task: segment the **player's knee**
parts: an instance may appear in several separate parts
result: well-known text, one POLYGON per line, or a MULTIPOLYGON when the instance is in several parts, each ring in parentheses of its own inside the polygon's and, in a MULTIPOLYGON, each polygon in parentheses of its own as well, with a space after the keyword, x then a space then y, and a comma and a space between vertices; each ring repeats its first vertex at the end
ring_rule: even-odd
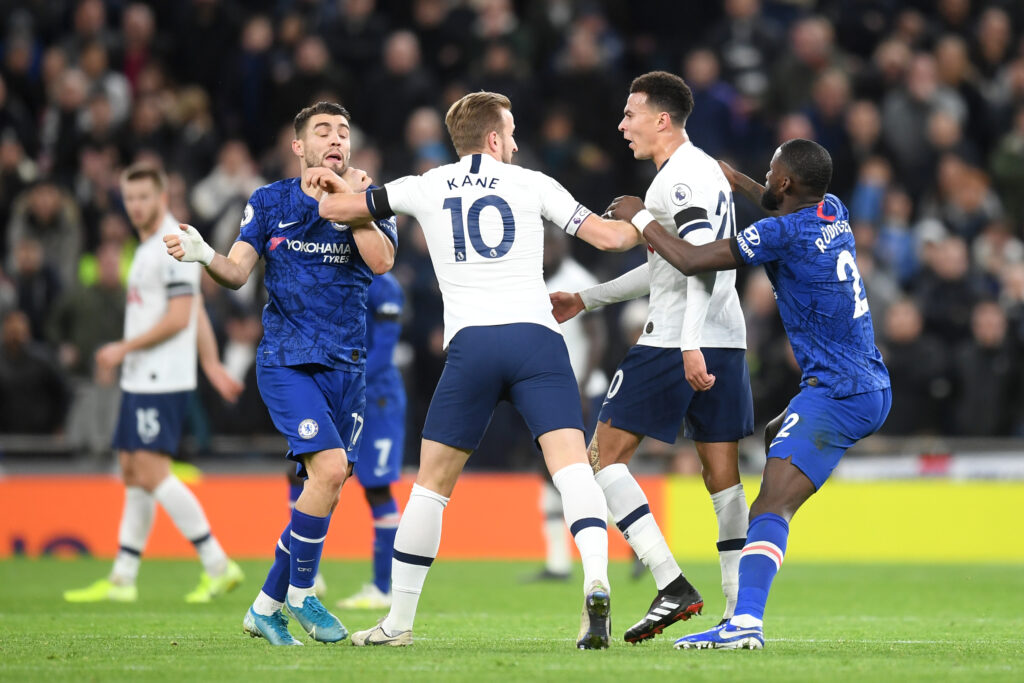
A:
POLYGON ((385 486, 365 488, 365 496, 370 508, 385 504, 392 500, 392 495, 390 486, 386 485, 385 486))

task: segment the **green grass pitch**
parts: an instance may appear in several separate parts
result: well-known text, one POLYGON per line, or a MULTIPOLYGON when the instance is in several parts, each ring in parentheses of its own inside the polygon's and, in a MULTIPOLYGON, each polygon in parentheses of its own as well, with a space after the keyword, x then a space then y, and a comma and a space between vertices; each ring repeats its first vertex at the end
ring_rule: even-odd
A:
MULTIPOLYGON (((198 577, 198 563, 144 560, 140 577, 140 600, 134 604, 67 605, 60 598, 62 589, 84 585, 108 572, 109 561, 16 559, 0 562, 0 679, 4 680, 331 681, 594 681, 743 680, 759 681, 1024 680, 1024 572, 1020 566, 786 565, 776 580, 767 615, 767 648, 762 651, 675 651, 673 638, 717 624, 722 606, 717 565, 688 566, 687 574, 707 598, 703 617, 675 625, 653 641, 632 647, 621 640, 623 630, 641 617, 654 593, 652 580, 631 581, 627 564, 612 565, 613 645, 608 651, 584 652, 573 649, 582 597, 579 576, 567 584, 523 584, 520 579, 538 567, 533 563, 452 561, 441 558, 431 571, 419 610, 413 648, 353 648, 347 643, 322 645, 310 642, 292 621, 293 632, 308 644, 302 648, 275 648, 241 633, 241 617, 262 582, 268 562, 245 562, 247 581, 240 589, 211 605, 186 605, 182 598, 198 577)), ((326 562, 322 568, 329 585, 329 604, 357 588, 370 571, 367 562, 326 562)), ((337 614, 351 631, 372 625, 381 614, 338 610, 337 614)))

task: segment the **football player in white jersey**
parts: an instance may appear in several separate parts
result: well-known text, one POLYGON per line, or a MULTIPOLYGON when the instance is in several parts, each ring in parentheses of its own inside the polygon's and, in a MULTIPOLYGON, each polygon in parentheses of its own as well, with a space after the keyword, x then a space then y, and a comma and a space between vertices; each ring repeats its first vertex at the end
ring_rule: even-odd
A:
POLYGON ((159 501, 182 534, 194 544, 204 569, 198 586, 185 597, 188 602, 206 602, 238 586, 244 577, 239 566, 228 558, 214 536, 198 499, 171 471, 171 457, 177 453, 189 396, 196 387, 197 343, 199 361, 212 385, 225 400, 235 401, 243 388, 220 363, 215 336, 199 296, 200 267, 176 261, 165 254, 163 235, 178 232, 178 223, 167 210, 166 180, 160 170, 145 166, 132 166, 121 177, 122 196, 129 219, 138 232, 140 240, 129 271, 123 340, 104 345, 96 353, 97 368, 112 373, 121 365, 122 406, 113 440, 126 490, 119 535, 119 549, 110 576, 82 589, 66 591, 63 596, 70 602, 135 601, 137 597, 136 579, 141 557, 152 526, 156 505, 159 501))
POLYGON ((514 121, 509 100, 501 94, 478 92, 465 96, 450 107, 445 120, 460 161, 414 176, 404 177, 364 194, 350 195, 346 183, 314 169, 305 179, 328 190, 319 212, 330 221, 349 221, 402 213, 414 216, 422 226, 443 297, 447 362, 424 423, 420 470, 397 533, 394 554, 391 611, 377 627, 352 634, 352 644, 409 645, 419 594, 440 542, 442 514, 465 462, 478 444, 497 402, 506 397, 520 412, 537 441, 562 500, 566 519, 581 555, 584 572, 584 606, 577 646, 581 649, 604 649, 609 641, 610 601, 607 574, 607 507, 587 462, 579 392, 562 335, 553 317, 542 271, 544 219, 604 250, 624 250, 640 243, 636 230, 626 223, 605 220, 580 205, 562 186, 544 174, 512 165, 514 121))
MULTIPOLYGON (((598 314, 578 316, 559 324, 561 329, 580 391, 583 408, 586 442, 591 438, 603 398, 608 386, 608 377, 600 366, 605 351, 607 334, 602 316, 598 314)), ((560 494, 545 471, 540 501, 540 507, 543 518, 542 530, 545 541, 546 554, 544 568, 528 580, 569 580, 572 564, 560 494)), ((598 280, 569 254, 569 241, 557 225, 545 223, 544 264, 545 283, 549 291, 578 291, 598 284, 598 280)))
MULTIPOLYGON (((753 432, 753 409, 745 352, 745 326, 732 272, 686 277, 650 248, 648 263, 612 281, 574 293, 560 292, 552 296, 556 319, 563 320, 581 311, 650 294, 650 308, 642 334, 614 374, 589 453, 615 522, 655 578, 658 593, 644 618, 625 632, 625 641, 636 643, 653 637, 671 623, 701 613, 703 598, 684 577, 650 511, 646 497, 626 466, 646 435, 672 444, 682 422, 685 436, 693 439, 702 464, 704 481, 713 502, 719 525, 718 546, 726 604, 725 619, 731 618, 737 597, 739 554, 745 540, 748 511, 738 470, 737 441, 753 432)), ((731 188, 717 162, 689 141, 684 124, 694 105, 690 89, 680 77, 664 72, 652 72, 634 79, 619 127, 637 159, 652 159, 658 170, 644 200, 653 218, 669 231, 696 245, 735 234, 731 188)))

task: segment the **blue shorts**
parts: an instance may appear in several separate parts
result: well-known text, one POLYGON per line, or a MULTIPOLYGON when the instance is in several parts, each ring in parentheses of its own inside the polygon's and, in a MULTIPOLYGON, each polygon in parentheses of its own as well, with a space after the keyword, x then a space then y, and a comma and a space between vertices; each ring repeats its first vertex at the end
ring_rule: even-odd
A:
POLYGON ((257 366, 257 383, 263 400, 277 429, 287 439, 290 449, 286 457, 298 463, 297 472, 299 477, 307 476, 301 456, 329 449, 342 448, 351 462, 358 460, 358 445, 364 423, 365 393, 364 373, 337 369, 318 364, 307 364, 296 366, 257 366))
POLYGON ((179 392, 146 394, 123 392, 118 421, 114 434, 112 446, 117 450, 131 451, 142 450, 164 453, 172 456, 177 454, 191 390, 179 392))
POLYGON ((863 438, 877 431, 885 421, 891 406, 891 390, 888 388, 837 399, 828 397, 822 388, 805 387, 789 402, 781 428, 772 441, 767 454, 769 458, 792 458, 791 463, 803 472, 818 489, 825 483, 847 449, 863 438))
POLYGON ((705 443, 734 442, 753 433, 753 403, 744 349, 720 348, 701 348, 707 369, 716 379, 712 388, 704 392, 695 392, 686 380, 681 351, 677 348, 664 348, 636 345, 630 349, 613 377, 598 419, 602 422, 608 421, 615 428, 652 437, 667 443, 675 443, 682 423, 686 438, 705 443))
POLYGON ((359 457, 355 465, 354 472, 363 488, 374 488, 383 487, 398 480, 403 459, 405 428, 405 399, 398 400, 393 397, 367 401, 365 413, 365 423, 359 446, 359 457))
POLYGON ((518 323, 506 325, 467 327, 459 331, 449 344, 447 360, 429 407, 422 434, 424 438, 464 450, 476 450, 488 425, 495 407, 501 399, 509 401, 522 416, 535 440, 545 433, 558 429, 569 428, 583 430, 581 400, 563 337, 558 333, 539 324, 518 323))

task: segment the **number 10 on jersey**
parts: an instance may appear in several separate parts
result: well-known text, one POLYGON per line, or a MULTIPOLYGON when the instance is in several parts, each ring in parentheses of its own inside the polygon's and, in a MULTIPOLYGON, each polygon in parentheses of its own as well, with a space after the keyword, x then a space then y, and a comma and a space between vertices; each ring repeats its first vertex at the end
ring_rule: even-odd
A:
POLYGON ((464 225, 463 212, 463 197, 448 197, 443 204, 443 209, 450 211, 453 234, 454 255, 456 262, 466 262, 466 237, 467 231, 473 249, 484 258, 495 259, 504 256, 511 248, 515 235, 515 223, 511 208, 504 199, 496 195, 486 195, 473 202, 466 213, 464 225), (490 207, 496 209, 501 216, 503 229, 501 242, 493 246, 486 245, 480 230, 480 217, 483 210, 490 207))

